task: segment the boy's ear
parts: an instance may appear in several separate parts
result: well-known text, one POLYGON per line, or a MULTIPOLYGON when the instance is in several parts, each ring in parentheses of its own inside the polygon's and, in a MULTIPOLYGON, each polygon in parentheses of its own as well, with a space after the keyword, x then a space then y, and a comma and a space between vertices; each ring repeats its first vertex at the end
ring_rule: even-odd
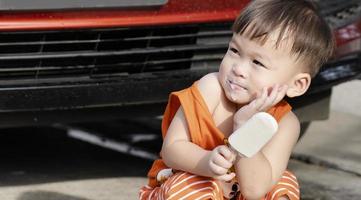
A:
POLYGON ((287 89, 286 95, 291 98, 303 95, 308 89, 311 83, 311 77, 309 73, 300 73, 296 74, 289 84, 288 91, 287 89))

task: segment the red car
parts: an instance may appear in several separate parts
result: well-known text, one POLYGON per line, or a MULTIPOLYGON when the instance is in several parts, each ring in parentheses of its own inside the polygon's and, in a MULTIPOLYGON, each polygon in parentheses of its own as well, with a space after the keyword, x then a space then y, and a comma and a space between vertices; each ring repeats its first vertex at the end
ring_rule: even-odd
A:
MULTIPOLYGON (((249 1, 245 0, 139 0, 57 1, 35 0, 31 1, 13 0, 1 0, 0 17, 0 118, 2 127, 12 126, 62 123, 82 121, 105 120, 124 117, 145 115, 149 116, 161 114, 169 93, 186 87, 205 74, 217 70, 219 62, 227 49, 228 41, 232 34, 230 27, 233 21, 240 11, 249 1)), ((313 120, 327 118, 332 86, 348 80, 359 78, 361 73, 361 3, 357 0, 317 0, 323 15, 333 28, 337 41, 338 48, 333 60, 326 64, 319 75, 314 79, 312 87, 305 96, 291 101, 302 121, 306 124, 313 120)))

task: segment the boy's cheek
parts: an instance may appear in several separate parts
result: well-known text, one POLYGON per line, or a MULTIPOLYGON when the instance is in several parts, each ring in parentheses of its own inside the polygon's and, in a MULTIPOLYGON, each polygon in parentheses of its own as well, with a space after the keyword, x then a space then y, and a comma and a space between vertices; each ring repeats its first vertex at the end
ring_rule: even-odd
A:
POLYGON ((260 94, 261 93, 255 92, 251 94, 251 101, 255 100, 260 94))
POLYGON ((252 95, 256 96, 256 97, 261 95, 262 93, 263 88, 265 87, 264 84, 260 83, 256 83, 255 85, 256 87, 251 88, 253 89, 252 94, 252 95))

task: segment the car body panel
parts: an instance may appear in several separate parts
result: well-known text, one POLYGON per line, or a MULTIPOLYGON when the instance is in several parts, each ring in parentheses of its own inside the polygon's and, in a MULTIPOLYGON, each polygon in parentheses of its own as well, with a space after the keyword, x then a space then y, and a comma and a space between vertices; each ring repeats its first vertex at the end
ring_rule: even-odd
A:
POLYGON ((68 10, 27 12, 13 11, 9 12, 3 11, 0 15, 0 30, 38 30, 82 28, 95 28, 118 27, 141 26, 162 25, 211 22, 228 21, 234 20, 241 10, 249 1, 247 0, 200 0, 196 1, 190 0, 171 0, 163 6, 151 8, 123 9, 84 9, 68 10))

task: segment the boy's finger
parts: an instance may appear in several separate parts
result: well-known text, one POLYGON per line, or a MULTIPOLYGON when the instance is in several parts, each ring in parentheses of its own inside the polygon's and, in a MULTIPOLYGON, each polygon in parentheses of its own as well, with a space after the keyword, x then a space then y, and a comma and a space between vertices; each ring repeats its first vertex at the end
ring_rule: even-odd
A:
POLYGON ((279 102, 285 97, 288 87, 287 85, 283 85, 280 89, 280 91, 279 91, 277 96, 275 100, 274 99, 274 104, 277 104, 279 102))
POLYGON ((235 154, 226 146, 221 146, 223 147, 219 148, 219 152, 225 159, 229 161, 233 158, 233 154, 235 154))
POLYGON ((229 160, 228 160, 220 154, 217 157, 216 155, 212 161, 216 164, 216 165, 226 169, 228 169, 233 165, 231 161, 229 160))
POLYGON ((228 167, 227 169, 219 166, 213 162, 211 161, 209 165, 210 165, 210 168, 213 173, 217 175, 223 175, 227 173, 228 171, 228 167))
POLYGON ((225 181, 227 182, 230 181, 235 177, 235 173, 231 172, 233 173, 227 174, 225 174, 220 176, 214 177, 218 180, 225 181))
POLYGON ((273 89, 270 95, 269 94, 269 99, 273 99, 271 100, 274 101, 279 93, 279 89, 281 88, 279 84, 276 84, 273 88, 273 89))
POLYGON ((276 97, 277 99, 279 85, 277 84, 273 87, 272 88, 271 93, 269 95, 266 99, 264 103, 261 107, 261 111, 262 110, 264 111, 273 106, 273 102, 274 104, 276 97))
POLYGON ((267 89, 265 88, 263 88, 260 97, 255 100, 255 104, 254 106, 257 111, 259 111, 261 107, 264 103, 267 97, 267 89))
POLYGON ((272 92, 269 97, 267 104, 267 105, 269 108, 273 106, 277 103, 277 98, 278 98, 280 93, 280 89, 283 87, 278 84, 276 84, 273 88, 272 92))
POLYGON ((233 153, 232 158, 229 160, 234 166, 238 153, 233 153))
POLYGON ((281 85, 283 86, 279 87, 278 91, 281 92, 285 90, 287 91, 288 87, 288 85, 284 84, 286 85, 281 85))
POLYGON ((266 110, 270 108, 279 102, 285 97, 287 90, 288 86, 286 85, 282 85, 284 86, 277 86, 277 88, 274 88, 274 89, 270 95, 269 98, 265 104, 263 108, 263 110, 266 110))

